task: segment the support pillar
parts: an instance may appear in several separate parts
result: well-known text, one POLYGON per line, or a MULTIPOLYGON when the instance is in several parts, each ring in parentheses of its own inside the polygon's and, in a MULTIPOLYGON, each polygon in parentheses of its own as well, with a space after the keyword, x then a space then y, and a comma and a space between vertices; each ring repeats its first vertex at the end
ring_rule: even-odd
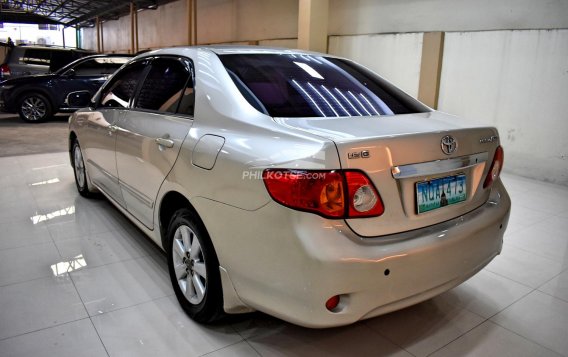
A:
POLYGON ((100 19, 97 17, 96 16, 95 23, 96 32, 97 44, 97 52, 100 53, 101 51, 101 46, 100 27, 100 19))
POLYGON ((421 64, 419 86, 418 99, 427 105, 437 110, 438 105, 439 91, 441 75, 443 53, 444 47, 444 32, 428 32, 423 34, 423 43, 421 64))
POLYGON ((139 50, 139 45, 138 20, 138 11, 135 11, 134 13, 135 29, 134 33, 135 37, 135 52, 133 53, 137 53, 139 50))
POLYGON ((197 0, 186 0, 187 7, 188 39, 188 45, 197 45, 197 28, 196 23, 197 3, 196 5, 197 0))
POLYGON ((100 37, 101 47, 100 52, 103 53, 105 52, 104 47, 104 22, 101 21, 100 24, 100 37))
POLYGON ((130 49, 130 53, 134 55, 137 51, 136 50, 136 43, 135 39, 136 25, 135 26, 136 18, 136 6, 134 2, 131 2, 130 5, 130 35, 131 44, 130 49))
POLYGON ((298 36, 298 48, 308 50, 326 53, 328 49, 328 18, 329 0, 299 0, 298 36))

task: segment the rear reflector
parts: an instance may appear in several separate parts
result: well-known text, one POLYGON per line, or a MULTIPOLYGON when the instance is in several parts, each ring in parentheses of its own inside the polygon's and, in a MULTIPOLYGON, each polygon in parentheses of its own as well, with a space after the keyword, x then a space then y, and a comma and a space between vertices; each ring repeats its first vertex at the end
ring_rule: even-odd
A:
POLYGON ((349 204, 349 210, 348 215, 350 218, 361 217, 370 217, 383 215, 384 207, 378 193, 366 175, 361 172, 355 171, 347 171, 345 174, 348 188, 349 204))
POLYGON ((373 217, 381 215, 384 211, 384 207, 377 191, 371 181, 363 172, 348 170, 300 170, 278 169, 266 169, 263 173, 263 179, 268 192, 276 202, 293 209, 315 213, 327 218, 348 218, 373 217))
POLYGON ((327 310, 332 311, 339 305, 340 299, 339 295, 334 295, 336 296, 333 296, 326 301, 325 305, 327 309, 327 310))
POLYGON ((491 165, 483 186, 485 188, 491 186, 494 181, 498 178, 502 169, 504 160, 504 152, 501 146, 498 146, 496 149, 492 164, 491 165))

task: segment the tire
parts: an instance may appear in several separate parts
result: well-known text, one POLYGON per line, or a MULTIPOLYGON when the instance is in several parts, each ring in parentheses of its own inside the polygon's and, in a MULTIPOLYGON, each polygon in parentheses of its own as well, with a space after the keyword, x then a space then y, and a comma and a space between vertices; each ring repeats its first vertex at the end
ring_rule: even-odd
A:
POLYGON ((168 266, 172 284, 177 298, 184 311, 195 321, 201 323, 211 323, 217 321, 223 317, 223 301, 218 259, 205 227, 189 209, 180 209, 174 214, 169 223, 167 237, 167 246, 168 266))
POLYGON ((93 194, 89 189, 88 185, 86 167, 85 168, 82 152, 78 141, 74 140, 72 147, 72 154, 71 152, 72 163, 75 179, 76 186, 78 191, 81 196, 89 198, 93 196, 93 194))
POLYGON ((50 102, 46 97, 41 94, 37 93, 29 93, 20 98, 18 106, 19 110, 18 110, 20 118, 25 121, 31 123, 38 123, 43 122, 48 119, 52 117, 53 113, 52 106, 50 102))

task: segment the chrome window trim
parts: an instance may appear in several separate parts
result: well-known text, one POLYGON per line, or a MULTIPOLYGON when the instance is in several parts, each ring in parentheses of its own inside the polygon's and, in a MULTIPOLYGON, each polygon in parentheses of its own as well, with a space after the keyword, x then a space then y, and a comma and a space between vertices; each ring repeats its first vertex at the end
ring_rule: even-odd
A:
POLYGON ((395 179, 399 179, 433 175, 444 173, 450 171, 468 168, 488 161, 488 152, 483 152, 455 158, 412 164, 397 166, 395 166, 391 169, 392 175, 395 179))

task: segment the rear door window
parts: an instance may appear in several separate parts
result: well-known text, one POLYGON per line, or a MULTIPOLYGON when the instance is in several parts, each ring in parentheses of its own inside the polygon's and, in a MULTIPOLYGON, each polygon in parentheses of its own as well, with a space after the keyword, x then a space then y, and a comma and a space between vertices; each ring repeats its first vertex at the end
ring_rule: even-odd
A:
POLYGON ((190 62, 184 59, 172 58, 159 58, 152 61, 151 68, 142 85, 134 107, 147 110, 170 113, 177 113, 193 115, 194 97, 192 74, 192 68, 190 62))
POLYGON ((274 117, 331 117, 392 115, 430 111, 427 107, 368 70, 350 61, 329 57, 295 54, 232 54, 219 57, 233 80, 247 101, 258 110, 274 117))

